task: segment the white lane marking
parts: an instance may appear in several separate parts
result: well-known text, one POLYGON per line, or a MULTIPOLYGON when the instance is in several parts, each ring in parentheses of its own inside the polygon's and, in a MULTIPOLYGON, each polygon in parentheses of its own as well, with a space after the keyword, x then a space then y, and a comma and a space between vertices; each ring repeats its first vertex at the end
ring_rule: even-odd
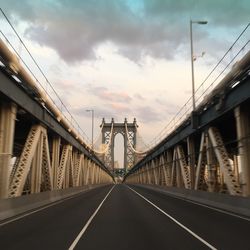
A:
POLYGON ((217 250, 217 248, 216 248, 203 239, 195 233, 185 226, 178 221, 170 215, 168 214, 156 205, 150 201, 142 195, 133 189, 128 186, 127 186, 128 188, 142 198, 157 209, 158 210, 165 215, 170 219, 175 222, 175 223, 181 227, 193 236, 207 246, 211 249, 213 250, 217 250))
MULTIPOLYGON (((231 212, 229 212, 219 208, 217 208, 207 205, 197 202, 191 200, 176 196, 176 195, 169 193, 163 191, 165 190, 155 190, 157 191, 158 191, 164 194, 173 198, 181 200, 187 202, 197 205, 202 206, 200 207, 205 207, 211 210, 217 211, 225 214, 230 215, 234 217, 242 219, 248 221, 250 221, 250 218, 235 214, 231 212)), ((155 191, 153 189, 149 189, 151 190, 155 191)))
POLYGON ((91 191, 93 189, 88 189, 90 190, 84 190, 79 193, 75 194, 72 195, 72 196, 64 198, 61 200, 53 202, 52 204, 46 205, 40 208, 34 210, 30 212, 25 213, 12 219, 10 219, 1 223, 0 221, 0 227, 2 226, 10 223, 23 218, 32 214, 36 213, 45 209, 56 205, 68 200, 75 198, 79 196, 83 193, 87 191, 91 191))
POLYGON ((250 221, 250 218, 245 217, 229 212, 226 211, 221 209, 212 207, 208 205, 203 204, 193 201, 185 199, 186 198, 177 197, 173 195, 172 197, 178 199, 191 203, 195 204, 196 205, 200 205, 198 206, 209 208, 207 209, 215 210, 215 211, 223 213, 234 217, 242 219, 248 221, 250 221))
POLYGON ((107 194, 100 204, 92 215, 87 222, 78 235, 75 239, 73 243, 71 245, 68 250, 73 250, 84 233, 85 232, 92 221, 97 213, 98 212, 105 201, 114 188, 116 186, 114 185, 107 194))

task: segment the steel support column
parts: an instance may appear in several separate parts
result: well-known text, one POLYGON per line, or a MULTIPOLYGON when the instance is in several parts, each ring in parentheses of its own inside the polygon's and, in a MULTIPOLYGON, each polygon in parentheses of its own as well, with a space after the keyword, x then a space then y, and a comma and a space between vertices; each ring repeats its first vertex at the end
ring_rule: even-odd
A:
POLYGON ((88 184, 89 172, 89 162, 88 158, 85 158, 84 161, 84 178, 83 176, 84 180, 84 185, 88 185, 89 183, 88 184))
POLYGON ((210 141, 208 137, 208 135, 205 136, 206 146, 206 155, 207 161, 208 179, 207 183, 208 185, 208 191, 211 192, 215 192, 215 191, 217 184, 217 180, 216 171, 217 173, 216 161, 212 146, 210 141))
POLYGON ((128 168, 128 164, 127 159, 128 161, 127 156, 127 151, 128 143, 127 139, 128 141, 127 134, 125 133, 123 134, 124 140, 124 167, 126 171, 128 168))
POLYGON ((238 146, 240 162, 239 163, 241 171, 241 184, 244 197, 245 196, 249 196, 250 194, 250 127, 249 108, 237 107, 235 110, 236 127, 237 131, 238 146))
POLYGON ((41 189, 41 185, 42 167, 42 154, 43 140, 40 139, 37 144, 36 149, 36 151, 33 158, 31 166, 31 183, 30 192, 33 193, 39 193, 41 189))
POLYGON ((9 180, 11 168, 10 170, 11 157, 13 152, 13 150, 14 132, 16 115, 16 111, 17 109, 15 104, 11 103, 0 103, 0 198, 7 198, 8 196, 9 180))
POLYGON ((193 136, 189 136, 187 139, 187 143, 188 157, 188 164, 190 168, 190 175, 191 185, 191 189, 194 189, 195 181, 195 144, 193 136))
POLYGON ((61 138, 59 136, 55 136, 53 139, 52 144, 52 170, 53 182, 53 186, 55 187, 57 186, 58 170, 60 162, 60 150, 61 138))
POLYGON ((166 153, 166 169, 167 167, 166 172, 167 176, 166 181, 166 185, 169 186, 171 185, 171 176, 172 170, 173 154, 172 150, 169 149, 166 153))

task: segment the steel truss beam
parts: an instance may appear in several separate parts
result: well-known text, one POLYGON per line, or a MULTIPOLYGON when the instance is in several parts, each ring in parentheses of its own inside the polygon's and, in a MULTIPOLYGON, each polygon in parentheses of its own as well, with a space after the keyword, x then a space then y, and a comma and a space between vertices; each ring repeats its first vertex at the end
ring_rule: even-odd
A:
POLYGON ((198 162, 196 170, 195 187, 196 190, 200 189, 203 190, 204 188, 205 183, 204 176, 206 164, 206 156, 205 137, 205 133, 202 133, 201 137, 200 146, 198 162))
POLYGON ((231 163, 230 163, 228 154, 224 145, 222 138, 218 129, 214 127, 212 127, 208 129, 209 140, 210 139, 216 156, 220 166, 220 168, 222 172, 225 179, 225 182, 227 186, 229 193, 233 195, 240 195, 242 192, 240 187, 235 177, 233 172, 231 163))
MULTIPOLYGON (((196 169, 194 189, 207 190, 211 192, 217 191, 218 184, 220 186, 220 190, 223 191, 223 184, 225 183, 229 193, 233 195, 241 195, 242 192, 238 180, 233 171, 231 160, 227 152, 219 131, 216 127, 210 127, 209 129, 201 134, 199 155, 196 169), (218 180, 218 175, 220 172, 220 180, 218 180)), ((190 155, 186 155, 182 145, 175 145, 172 155, 169 149, 167 152, 165 152, 159 157, 147 162, 144 168, 141 168, 135 172, 136 179, 131 176, 131 180, 138 181, 144 183, 160 185, 165 184, 172 186, 183 187, 190 190, 193 186, 190 171, 190 165, 188 165, 186 159, 190 159, 190 155), (165 162, 166 153, 167 154, 167 165, 165 162)))
POLYGON ((191 183, 190 174, 190 170, 187 165, 184 152, 182 146, 178 145, 176 149, 177 151, 178 158, 180 167, 181 168, 181 172, 184 184, 184 187, 187 189, 191 189, 191 183))
MULTIPOLYGON (((199 131, 197 131, 194 130, 190 121, 190 119, 186 119, 181 126, 180 126, 168 136, 160 143, 150 153, 134 166, 132 170, 129 174, 133 174, 133 171, 136 171, 136 169, 145 166, 146 162, 157 157, 167 150, 172 148, 176 145, 185 140, 190 136, 194 136, 196 131, 198 132, 205 129, 210 124, 221 119, 223 115, 231 113, 236 107, 244 105, 244 101, 245 102, 249 101, 250 85, 250 78, 248 77, 239 82, 241 83, 237 85, 238 86, 231 89, 224 95, 222 100, 216 95, 210 103, 199 114, 199 126, 199 131), (221 101, 223 101, 223 105, 218 112, 218 108, 221 101)), ((250 110, 248 103, 246 109, 250 110)))
POLYGON ((31 187, 33 192, 39 191, 42 185, 45 190, 51 190, 53 185, 52 182, 52 178, 50 162, 49 155, 47 132, 43 126, 39 125, 33 125, 30 131, 26 141, 20 158, 18 162, 17 167, 10 185, 9 192, 9 197, 15 197, 21 195, 28 175, 32 167, 31 187), (42 174, 44 178, 43 184, 41 179, 42 174))
POLYGON ((56 187, 57 187, 58 169, 58 167, 60 163, 60 151, 61 141, 61 137, 57 136, 54 136, 52 140, 52 164, 53 181, 53 186, 56 187))
POLYGON ((70 172, 72 164, 72 146, 68 144, 69 145, 64 145, 63 148, 61 156, 60 165, 59 164, 57 183, 57 189, 60 189, 69 187, 69 185, 70 179, 69 181, 70 176, 70 172))

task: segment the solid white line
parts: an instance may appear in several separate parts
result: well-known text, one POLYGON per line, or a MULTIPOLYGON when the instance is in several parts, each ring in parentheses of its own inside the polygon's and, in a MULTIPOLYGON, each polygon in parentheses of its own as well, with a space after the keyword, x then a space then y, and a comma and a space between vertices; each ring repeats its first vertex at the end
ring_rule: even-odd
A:
POLYGON ((78 235, 75 239, 73 243, 71 245, 68 250, 73 250, 84 233, 87 229, 90 224, 99 210, 103 204, 104 202, 112 191, 114 189, 115 185, 114 185, 107 194, 100 204, 92 215, 87 222, 78 235))
POLYGON ((142 198, 157 209, 158 210, 168 217, 170 219, 175 222, 175 223, 181 227, 193 236, 207 246, 211 249, 213 250, 217 250, 217 248, 216 248, 203 239, 188 228, 182 224, 170 215, 168 214, 156 205, 143 196, 139 193, 133 189, 128 186, 127 186, 128 188, 142 198))
POLYGON ((192 203, 196 205, 198 205, 202 207, 208 208, 208 209, 223 213, 234 217, 239 218, 243 220, 250 221, 250 218, 245 217, 229 212, 226 211, 221 209, 212 207, 208 205, 203 204, 190 200, 184 199, 186 198, 177 197, 173 195, 173 196, 170 197, 174 197, 174 198, 182 200, 187 202, 192 203))
POLYGON ((10 223, 23 218, 32 214, 36 213, 45 209, 56 205, 68 200, 75 198, 79 196, 84 192, 92 190, 93 189, 88 189, 90 190, 84 190, 76 194, 73 194, 72 196, 64 198, 61 200, 56 201, 51 204, 42 206, 43 207, 34 210, 30 212, 25 213, 12 219, 10 219, 1 223, 0 221, 0 227, 2 226, 10 223))
POLYGON ((239 215, 222 209, 213 207, 208 205, 203 204, 198 202, 193 201, 185 198, 179 197, 176 195, 171 193, 165 192, 162 190, 158 190, 160 189, 156 190, 159 191, 164 194, 173 198, 181 200, 187 202, 203 207, 208 208, 208 209, 223 213, 229 215, 243 220, 250 221, 250 218, 239 215))

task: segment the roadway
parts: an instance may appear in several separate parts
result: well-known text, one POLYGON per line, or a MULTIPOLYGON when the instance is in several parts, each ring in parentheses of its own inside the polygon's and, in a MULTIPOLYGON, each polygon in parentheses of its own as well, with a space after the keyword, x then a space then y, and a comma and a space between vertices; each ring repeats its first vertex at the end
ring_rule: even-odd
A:
POLYGON ((44 249, 71 249, 91 249, 95 250, 99 249, 110 250, 116 249, 123 250, 172 249, 239 249, 250 249, 250 241, 249 236, 250 222, 249 218, 241 218, 179 199, 167 195, 156 191, 137 186, 117 185, 110 185, 88 191, 77 195, 71 198, 36 211, 15 218, 11 221, 0 222, 0 249, 44 249))

